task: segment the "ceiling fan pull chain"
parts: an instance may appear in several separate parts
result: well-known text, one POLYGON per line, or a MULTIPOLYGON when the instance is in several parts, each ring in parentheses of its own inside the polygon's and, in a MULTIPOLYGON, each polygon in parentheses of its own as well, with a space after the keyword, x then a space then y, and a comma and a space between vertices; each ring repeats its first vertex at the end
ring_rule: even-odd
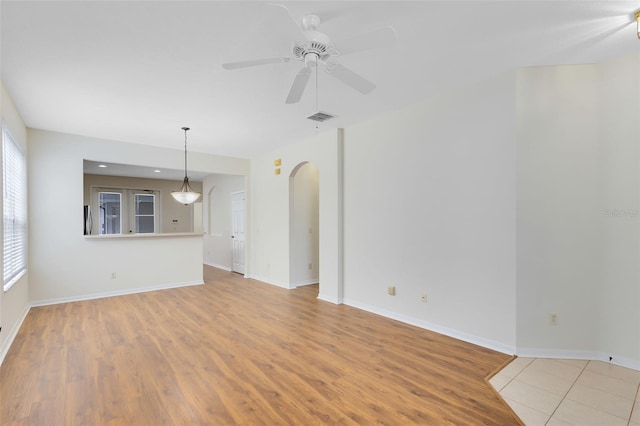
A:
POLYGON ((319 93, 318 84, 319 74, 318 61, 318 57, 316 56, 315 60, 316 64, 315 69, 316 73, 316 111, 319 111, 319 93))
MULTIPOLYGON (((316 56, 315 60, 316 64, 315 68, 316 80, 316 112, 320 111, 319 110, 319 90, 318 86, 319 74, 318 60, 318 56, 316 56)), ((319 133, 319 123, 320 122, 316 121, 316 133, 319 133)))

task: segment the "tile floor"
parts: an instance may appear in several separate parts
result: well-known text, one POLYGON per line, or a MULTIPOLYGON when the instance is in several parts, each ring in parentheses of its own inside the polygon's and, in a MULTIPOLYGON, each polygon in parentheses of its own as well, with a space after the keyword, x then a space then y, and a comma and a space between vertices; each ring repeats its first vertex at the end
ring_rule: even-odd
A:
POLYGON ((531 426, 543 425, 554 426, 574 425, 579 426, 640 426, 640 371, 625 368, 599 361, 523 358, 517 358, 491 378, 490 382, 526 425, 531 426))

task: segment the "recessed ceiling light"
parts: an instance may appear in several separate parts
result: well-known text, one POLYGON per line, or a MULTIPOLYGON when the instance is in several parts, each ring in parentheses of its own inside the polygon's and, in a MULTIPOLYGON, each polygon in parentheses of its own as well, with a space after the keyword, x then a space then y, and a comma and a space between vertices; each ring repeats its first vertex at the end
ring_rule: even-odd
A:
POLYGON ((156 169, 152 171, 155 173, 161 173, 161 170, 156 169))
POLYGON ((108 167, 104 164, 99 164, 98 167, 101 168, 105 168, 108 167))

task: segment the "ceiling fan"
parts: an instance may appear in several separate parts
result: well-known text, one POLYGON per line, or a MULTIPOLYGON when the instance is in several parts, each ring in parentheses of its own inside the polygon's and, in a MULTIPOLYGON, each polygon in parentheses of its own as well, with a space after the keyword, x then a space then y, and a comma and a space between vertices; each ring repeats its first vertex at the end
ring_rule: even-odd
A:
MULTIPOLYGON (((323 65, 326 72, 348 86, 363 94, 367 94, 374 90, 376 85, 359 74, 334 61, 333 58, 343 55, 371 49, 389 47, 395 43, 397 39, 396 31, 391 27, 385 27, 348 39, 332 43, 329 36, 319 31, 320 17, 314 13, 303 16, 301 29, 305 38, 304 42, 295 42, 292 47, 290 56, 280 57, 274 57, 226 63, 222 65, 224 69, 230 70, 276 63, 285 63, 295 60, 302 62, 303 66, 295 77, 285 102, 291 104, 299 102, 310 78, 313 69, 323 65)), ((296 21, 291 13, 284 5, 273 5, 285 8, 292 19, 296 21)))

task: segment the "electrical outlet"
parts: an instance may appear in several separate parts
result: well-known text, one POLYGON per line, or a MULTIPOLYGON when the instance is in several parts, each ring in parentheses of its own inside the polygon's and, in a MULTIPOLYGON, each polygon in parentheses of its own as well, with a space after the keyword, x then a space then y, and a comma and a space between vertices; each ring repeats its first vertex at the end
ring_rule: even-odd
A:
POLYGON ((422 293, 421 297, 421 301, 424 303, 427 303, 427 295, 426 293, 422 293))
POLYGON ((549 319, 551 327, 552 326, 557 326, 558 324, 558 315, 555 313, 551 313, 549 319))
POLYGON ((311 270, 313 269, 312 263, 309 263, 308 265, 308 269, 311 270))
POLYGON ((112 272, 111 275, 111 279, 114 280, 115 280, 117 276, 116 277, 116 272, 112 272))
POLYGON ((388 294, 394 296, 395 296, 396 292, 396 290, 395 286, 389 286, 388 289, 388 294))

